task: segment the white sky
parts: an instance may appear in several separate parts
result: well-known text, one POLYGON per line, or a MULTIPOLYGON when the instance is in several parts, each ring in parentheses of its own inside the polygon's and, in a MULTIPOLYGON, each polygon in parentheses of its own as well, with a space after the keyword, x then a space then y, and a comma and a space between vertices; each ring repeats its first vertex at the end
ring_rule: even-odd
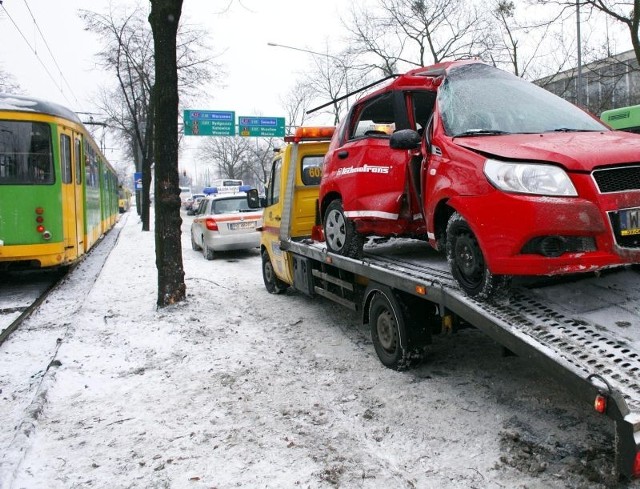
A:
MULTIPOLYGON (((284 48, 267 46, 268 42, 319 52, 341 52, 341 38, 345 32, 340 19, 347 16, 351 2, 340 0, 326 0, 316 3, 300 0, 184 0, 182 21, 201 26, 209 32, 213 50, 223 54, 217 59, 226 69, 225 86, 202 88, 202 96, 197 107, 182 107, 188 109, 235 111, 236 116, 259 115, 273 117, 286 117, 280 103, 304 71, 312 66, 313 58, 311 54, 284 48)), ((26 94, 55 101, 79 112, 97 112, 93 101, 100 85, 111 84, 111 74, 95 68, 95 54, 100 48, 96 35, 85 31, 77 13, 80 8, 106 14, 111 3, 114 7, 135 4, 130 0, 4 0, 0 9, 0 66, 13 76, 26 94), (46 38, 46 45, 38 31, 46 38)), ((606 32, 618 39, 613 49, 624 50, 628 44, 625 29, 609 20, 598 23, 583 16, 583 42, 593 46, 600 45, 598 39, 606 32)), ((180 167, 192 173, 202 173, 203 164, 196 149, 202 138, 187 137, 181 146, 180 167)), ((125 163, 115 144, 107 142, 106 157, 119 168, 125 163)), ((575 28, 569 14, 566 29, 570 38, 575 28)), ((313 122, 330 124, 334 121, 314 120, 313 122)), ((520 13, 524 12, 524 4, 519 4, 520 13)))
MULTIPOLYGON (((235 111, 237 116, 258 115, 281 118, 286 115, 279 102, 292 86, 298 74, 311 64, 313 55, 293 50, 267 46, 268 42, 323 52, 328 45, 330 51, 340 51, 339 36, 331 33, 342 31, 340 17, 349 4, 336 0, 326 0, 319 4, 295 0, 279 0, 268 2, 261 0, 184 0, 182 20, 203 27, 209 32, 213 50, 222 54, 217 60, 226 68, 225 87, 203 87, 201 105, 190 109, 235 111)), ((100 48, 96 35, 86 32, 77 12, 80 8, 106 14, 111 3, 115 6, 133 4, 124 0, 67 0, 54 2, 50 0, 4 0, 0 9, 0 66, 14 77, 26 94, 55 101, 79 112, 97 112, 93 101, 98 88, 109 75, 95 67, 95 54, 100 48)), ((189 141, 181 155, 185 165, 196 156, 197 141, 189 141)), ((121 157, 108 149, 107 156, 112 161, 121 157)))

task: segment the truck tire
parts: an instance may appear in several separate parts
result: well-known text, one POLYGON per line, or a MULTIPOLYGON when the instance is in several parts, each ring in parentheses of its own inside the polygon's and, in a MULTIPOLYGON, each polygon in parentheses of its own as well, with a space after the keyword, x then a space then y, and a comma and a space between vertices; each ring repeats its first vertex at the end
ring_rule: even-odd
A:
POLYGON ((277 277, 272 265, 267 251, 262 251, 262 271, 264 284, 267 291, 272 294, 281 294, 285 292, 289 286, 289 285, 284 282, 277 277))
POLYGON ((459 213, 454 212, 448 221, 446 233, 446 248, 447 260, 453 277, 468 296, 483 300, 500 298, 507 293, 511 280, 511 276, 493 275, 488 269, 481 249, 478 240, 465 219, 459 213))
POLYGON ((372 341, 376 352, 382 364, 389 368, 400 371, 411 368, 422 362, 425 356, 424 345, 412 345, 410 339, 410 333, 407 329, 407 323, 401 304, 388 288, 384 287, 375 291, 373 296, 369 303, 368 315, 372 341))
POLYGON ((355 258, 361 258, 364 242, 364 237, 358 234, 355 229, 355 226, 344 214, 342 202, 339 198, 331 202, 328 206, 323 220, 324 232, 327 247, 330 251, 340 255, 355 258))

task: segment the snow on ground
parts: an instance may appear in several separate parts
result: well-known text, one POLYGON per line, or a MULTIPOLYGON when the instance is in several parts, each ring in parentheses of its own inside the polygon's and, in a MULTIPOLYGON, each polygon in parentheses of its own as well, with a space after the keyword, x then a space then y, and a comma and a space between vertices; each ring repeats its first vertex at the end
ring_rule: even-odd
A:
POLYGON ((361 325, 358 315, 324 300, 310 298, 291 291, 279 296, 268 294, 263 286, 259 250, 221 254, 210 263, 190 247, 188 216, 183 223, 183 251, 188 299, 184 303, 157 310, 153 232, 142 231, 134 209, 115 228, 0 350, 0 483, 2 488, 335 488, 487 488, 612 487, 613 427, 609 419, 597 416, 517 356, 503 356, 501 348, 480 332, 470 329, 436 339, 429 362, 407 373, 385 369, 375 355, 367 329, 361 325))

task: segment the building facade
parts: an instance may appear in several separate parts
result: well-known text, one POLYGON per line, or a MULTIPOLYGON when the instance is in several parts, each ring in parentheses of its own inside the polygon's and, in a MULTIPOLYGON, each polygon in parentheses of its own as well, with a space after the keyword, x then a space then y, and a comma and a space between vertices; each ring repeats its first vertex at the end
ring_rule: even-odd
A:
POLYGON ((581 103, 577 104, 578 84, 578 74, 577 69, 568 70, 535 81, 534 83, 571 102, 584 108, 598 117, 604 110, 640 104, 640 68, 634 52, 630 50, 623 53, 587 64, 582 67, 581 80, 581 103))

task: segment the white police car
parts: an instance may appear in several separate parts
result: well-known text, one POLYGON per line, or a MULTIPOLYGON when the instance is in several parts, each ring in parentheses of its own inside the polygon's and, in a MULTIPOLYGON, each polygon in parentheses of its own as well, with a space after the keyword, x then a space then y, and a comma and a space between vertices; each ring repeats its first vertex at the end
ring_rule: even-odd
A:
POLYGON ((205 258, 209 260, 213 260, 215 252, 224 251, 256 248, 260 246, 260 234, 259 229, 262 225, 262 209, 251 209, 248 205, 245 192, 235 194, 221 194, 217 196, 207 196, 201 202, 195 214, 191 227, 191 238, 193 250, 202 250, 205 258))

